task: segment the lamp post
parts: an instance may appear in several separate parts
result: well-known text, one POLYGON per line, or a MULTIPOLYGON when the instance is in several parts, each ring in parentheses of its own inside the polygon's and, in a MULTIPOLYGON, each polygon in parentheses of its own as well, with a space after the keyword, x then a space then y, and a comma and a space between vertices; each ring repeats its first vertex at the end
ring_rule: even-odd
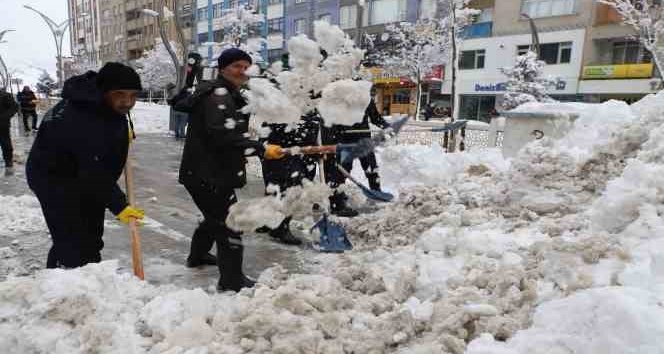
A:
POLYGON ((70 26, 70 20, 68 19, 58 24, 52 20, 47 16, 41 12, 28 5, 24 5, 24 8, 31 10, 37 13, 46 22, 50 29, 53 35, 56 46, 57 54, 58 78, 58 87, 61 89, 63 86, 64 80, 64 76, 62 58, 62 43, 66 29, 70 26))
POLYGON ((533 53, 534 51, 538 60, 540 56, 540 44, 539 39, 538 30, 533 19, 527 14, 522 12, 521 16, 527 20, 528 20, 530 25, 532 38, 533 48, 533 53))
MULTIPOLYGON (((11 77, 7 68, 1 56, 0 58, 0 77, 2 80, 2 86, 6 86, 9 85, 11 91, 11 77)), ((2 40, 2 39, 6 33, 14 31, 14 30, 9 29, 7 30, 0 31, 0 45, 1 43, 5 43, 7 42, 2 40)))
POLYGON ((183 79, 182 78, 182 70, 180 70, 180 64, 175 51, 167 37, 166 29, 164 25, 164 17, 163 2, 159 2, 159 12, 153 10, 147 9, 140 10, 141 12, 147 15, 151 16, 156 19, 162 41, 170 56, 174 66, 175 67, 177 82, 176 84, 178 89, 182 88, 183 79))

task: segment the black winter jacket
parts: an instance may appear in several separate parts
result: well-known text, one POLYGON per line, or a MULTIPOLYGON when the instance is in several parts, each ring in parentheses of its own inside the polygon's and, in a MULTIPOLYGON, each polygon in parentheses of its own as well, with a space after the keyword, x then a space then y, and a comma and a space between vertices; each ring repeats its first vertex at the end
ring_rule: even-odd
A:
POLYGON ((9 124, 10 119, 15 115, 18 109, 18 106, 14 100, 11 94, 4 91, 0 91, 0 125, 5 124, 9 124))
POLYGON ((22 91, 17 94, 17 99, 19 103, 22 110, 27 111, 35 111, 36 109, 36 105, 32 102, 37 99, 36 96, 33 91, 29 90, 27 91, 22 91))
POLYGON ((39 197, 56 195, 70 199, 72 204, 79 207, 100 208, 106 207, 117 216, 127 205, 126 197, 116 182, 123 171, 127 156, 129 141, 129 130, 127 117, 117 113, 103 103, 102 95, 95 85, 97 73, 89 72, 83 75, 73 77, 66 81, 63 90, 63 99, 45 115, 27 161, 27 177, 29 186, 39 197))
POLYGON ((187 133, 179 175, 179 182, 186 185, 203 183, 212 188, 220 188, 229 189, 243 187, 246 183, 246 156, 258 155, 263 156, 265 149, 259 142, 248 138, 248 131, 249 115, 241 113, 240 109, 247 104, 243 96, 230 82, 219 76, 216 81, 203 83, 199 85, 192 98, 194 102, 187 133))

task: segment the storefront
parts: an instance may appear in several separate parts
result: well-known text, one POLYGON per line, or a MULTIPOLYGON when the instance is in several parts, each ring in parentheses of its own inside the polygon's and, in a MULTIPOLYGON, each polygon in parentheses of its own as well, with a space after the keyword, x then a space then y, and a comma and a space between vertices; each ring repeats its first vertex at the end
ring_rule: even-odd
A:
POLYGON ((642 64, 632 64, 587 66, 583 67, 583 79, 580 83, 579 88, 579 94, 582 94, 586 102, 600 103, 612 99, 624 101, 628 103, 633 103, 639 100, 648 94, 654 93, 662 89, 662 81, 658 78, 654 78, 654 66, 651 62, 642 64))

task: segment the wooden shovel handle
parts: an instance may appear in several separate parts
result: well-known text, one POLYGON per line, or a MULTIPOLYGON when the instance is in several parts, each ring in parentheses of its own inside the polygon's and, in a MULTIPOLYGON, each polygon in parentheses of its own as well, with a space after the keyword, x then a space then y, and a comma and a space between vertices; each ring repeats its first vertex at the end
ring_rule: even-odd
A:
POLYGON ((337 145, 325 145, 321 146, 310 146, 287 148, 283 148, 282 150, 285 154, 294 155, 298 154, 309 155, 314 155, 318 154, 322 155, 327 154, 335 154, 337 149, 337 145))
MULTIPOLYGON (((144 280, 144 273, 140 237, 138 230, 137 222, 135 218, 129 218, 129 226, 131 235, 132 257, 132 261, 134 273, 139 279, 144 280)), ((135 204, 135 200, 133 184, 133 171, 130 158, 128 155, 125 167, 125 179, 127 192, 128 204, 133 207, 135 204)))

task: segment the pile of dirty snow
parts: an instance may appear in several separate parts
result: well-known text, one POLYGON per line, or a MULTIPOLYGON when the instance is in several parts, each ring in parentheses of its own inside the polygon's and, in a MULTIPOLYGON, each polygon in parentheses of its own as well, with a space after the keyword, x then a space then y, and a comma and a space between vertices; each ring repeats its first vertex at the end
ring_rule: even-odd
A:
POLYGON ((351 219, 341 219, 356 249, 343 254, 318 254, 305 267, 307 274, 288 274, 278 265, 263 272, 256 287, 234 294, 151 286, 117 270, 117 263, 110 261, 69 271, 44 270, 31 277, 14 277, 0 283, 0 346, 18 353, 46 352, 221 353, 397 353, 541 354, 548 353, 663 353, 664 249, 663 195, 664 93, 646 98, 631 107, 614 102, 586 106, 568 137, 555 141, 546 138, 529 144, 508 162, 495 152, 444 154, 433 147, 387 147, 379 153, 385 185, 399 193, 397 202, 374 206, 378 211, 351 219), (606 125, 600 115, 615 112, 620 105, 626 119, 606 125), (592 132, 593 141, 569 141, 585 132, 592 132))

